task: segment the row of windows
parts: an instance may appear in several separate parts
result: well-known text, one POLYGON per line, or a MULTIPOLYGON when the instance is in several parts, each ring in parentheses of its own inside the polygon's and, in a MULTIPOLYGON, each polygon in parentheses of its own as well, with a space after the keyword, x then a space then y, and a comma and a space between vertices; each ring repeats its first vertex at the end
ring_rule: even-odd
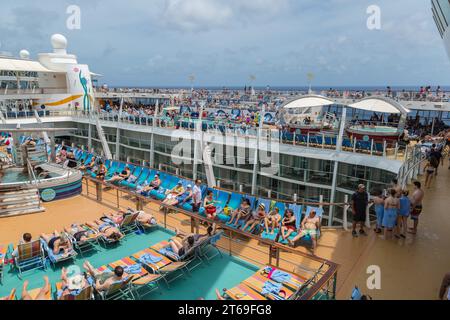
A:
POLYGON ((448 27, 450 22, 450 0, 432 0, 431 3, 432 3, 432 7, 433 17, 440 34, 442 38, 443 36, 445 31, 448 27))

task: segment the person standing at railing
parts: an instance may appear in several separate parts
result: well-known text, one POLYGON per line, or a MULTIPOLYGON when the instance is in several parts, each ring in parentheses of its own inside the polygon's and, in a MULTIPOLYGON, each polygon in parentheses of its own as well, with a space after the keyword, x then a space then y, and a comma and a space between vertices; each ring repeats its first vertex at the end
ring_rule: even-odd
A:
POLYGON ((353 237, 357 237, 358 235, 356 231, 357 224, 361 225, 360 226, 359 234, 365 236, 367 235, 364 229, 364 225, 366 220, 366 212, 368 204, 368 195, 364 185, 360 184, 356 192, 352 196, 352 202, 353 224, 353 228, 352 233, 353 237))

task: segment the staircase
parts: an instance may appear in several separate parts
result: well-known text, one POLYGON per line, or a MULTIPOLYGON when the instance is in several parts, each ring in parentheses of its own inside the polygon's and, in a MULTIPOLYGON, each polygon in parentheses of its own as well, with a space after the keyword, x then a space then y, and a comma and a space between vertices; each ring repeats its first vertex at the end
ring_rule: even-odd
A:
POLYGON ((45 211, 45 208, 41 206, 41 203, 38 189, 28 189, 6 188, 2 188, 0 191, 0 218, 21 215, 29 214, 38 213, 45 211))
POLYGON ((102 146, 104 153, 106 159, 112 159, 112 155, 107 141, 105 136, 104 131, 101 125, 98 117, 96 117, 96 127, 98 135, 102 144, 102 146))

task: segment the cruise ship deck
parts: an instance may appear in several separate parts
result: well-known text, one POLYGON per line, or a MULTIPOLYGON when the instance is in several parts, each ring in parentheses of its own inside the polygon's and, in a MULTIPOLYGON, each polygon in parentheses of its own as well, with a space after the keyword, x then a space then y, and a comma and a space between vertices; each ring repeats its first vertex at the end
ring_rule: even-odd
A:
MULTIPOLYGON (((366 290, 365 292, 375 299, 436 300, 442 277, 447 271, 450 260, 448 252, 450 217, 442 208, 449 204, 448 195, 450 176, 449 164, 446 160, 431 188, 425 190, 424 212, 421 218, 417 236, 408 235, 406 240, 398 240, 384 241, 371 230, 368 237, 353 238, 350 232, 333 228, 325 228, 316 251, 315 255, 339 264, 336 293, 336 299, 348 299, 355 285, 365 289, 368 276, 367 268, 374 265, 381 267, 381 290, 366 290)), ((60 230, 74 222, 83 222, 97 219, 105 213, 117 211, 117 194, 114 189, 104 193, 102 202, 98 202, 93 193, 94 185, 90 182, 85 181, 82 194, 76 197, 45 204, 46 211, 39 214, 2 218, 0 225, 0 243, 16 243, 25 231, 37 236, 42 233, 49 233, 55 230, 60 230), (90 184, 88 189, 86 183, 90 184)), ((233 255, 251 264, 262 266, 267 263, 268 248, 253 239, 242 243, 237 242, 233 244, 233 255)), ((166 222, 169 229, 178 228, 189 233, 191 220, 181 214, 169 214, 166 222)), ((309 257, 290 254, 284 258, 293 264, 304 265, 310 263, 309 257)), ((159 210, 157 203, 149 203, 145 208, 145 212, 152 212, 161 224, 164 216, 159 210)), ((123 209, 137 205, 127 194, 120 193, 119 206, 123 209)), ((169 295, 165 298, 195 299, 195 294, 201 297, 202 291, 188 293, 188 296, 169 295)), ((308 250, 299 247, 298 251, 308 254, 308 250)), ((227 240, 222 240, 224 248, 228 247, 227 240)), ((108 256, 115 257, 114 252, 107 252, 108 256)), ((219 284, 227 285, 227 281, 221 280, 219 284)), ((202 289, 211 292, 216 288, 202 289)), ((227 277, 229 285, 234 281, 227 277)), ((216 285, 217 281, 211 281, 210 285, 216 285)), ((164 233, 159 235, 161 239, 165 238, 164 233)), ((6 294, 4 286, 0 291, 6 294)), ((41 285, 38 278, 36 285, 41 285)))

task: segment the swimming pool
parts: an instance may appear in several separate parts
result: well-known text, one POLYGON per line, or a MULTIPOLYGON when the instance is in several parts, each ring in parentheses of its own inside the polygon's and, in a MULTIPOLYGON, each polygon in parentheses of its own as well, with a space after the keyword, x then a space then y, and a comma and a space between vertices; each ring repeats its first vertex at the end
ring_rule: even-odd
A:
MULTIPOLYGON (((222 258, 218 257, 214 258, 209 264, 204 264, 192 271, 189 277, 182 277, 172 282, 169 290, 165 284, 161 282, 159 289, 145 296, 141 297, 144 300, 196 300, 200 298, 211 300, 215 300, 215 289, 232 288, 253 274, 258 268, 239 259, 223 253, 222 258)), ((24 273, 23 280, 29 280, 29 288, 34 289, 43 285, 43 276, 47 275, 52 285, 52 293, 56 292, 55 284, 60 281, 61 271, 62 267, 68 267, 74 264, 81 267, 84 261, 89 260, 94 267, 98 267, 132 255, 137 252, 159 242, 170 238, 174 234, 162 228, 159 228, 148 233, 140 235, 134 234, 127 235, 120 245, 108 248, 98 247, 99 251, 85 254, 85 259, 78 255, 74 262, 70 262, 58 264, 55 269, 48 267, 47 270, 36 270, 24 273)), ((21 294, 22 281, 18 277, 16 271, 8 271, 10 266, 5 266, 4 282, 0 287, 0 297, 8 295, 12 288, 17 288, 17 297, 21 294)))
MULTIPOLYGON (((8 183, 25 182, 29 181, 29 177, 28 172, 24 172, 23 169, 6 169, 3 173, 3 175, 0 180, 0 183, 8 183)), ((60 175, 54 172, 51 172, 47 175, 49 176, 45 179, 61 177, 60 176, 60 175)))

